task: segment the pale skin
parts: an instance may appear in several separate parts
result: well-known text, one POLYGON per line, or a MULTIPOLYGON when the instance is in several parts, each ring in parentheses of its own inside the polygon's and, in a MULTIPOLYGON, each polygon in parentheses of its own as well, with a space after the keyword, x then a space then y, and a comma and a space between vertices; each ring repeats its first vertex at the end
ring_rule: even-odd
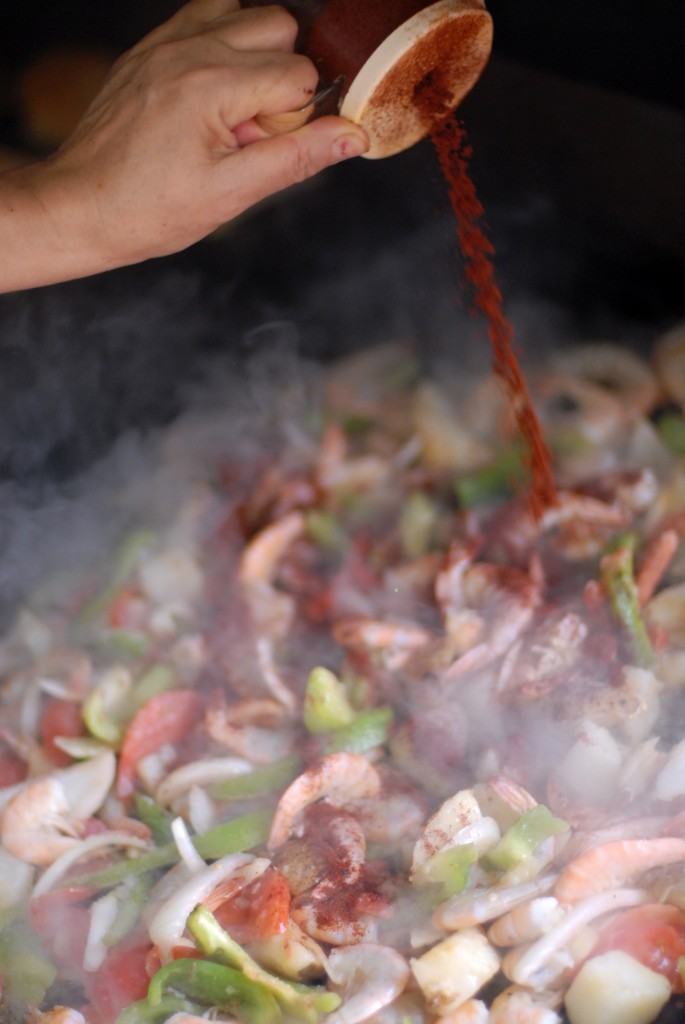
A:
POLYGON ((311 60, 293 52, 298 25, 288 12, 277 6, 241 10, 238 0, 193 0, 119 59, 101 91, 70 138, 48 159, 0 174, 0 293, 44 285, 89 275, 183 250, 269 195, 312 176, 335 162, 364 153, 369 143, 363 130, 340 117, 322 117, 288 133, 268 135, 257 120, 304 107, 317 90, 317 72, 311 60))

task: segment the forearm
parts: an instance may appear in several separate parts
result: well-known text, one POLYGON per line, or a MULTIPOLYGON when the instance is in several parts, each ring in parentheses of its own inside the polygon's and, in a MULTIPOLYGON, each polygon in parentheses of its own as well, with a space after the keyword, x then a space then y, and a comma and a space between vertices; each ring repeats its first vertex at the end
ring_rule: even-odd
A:
POLYGON ((111 269, 116 263, 97 236, 96 226, 86 217, 90 203, 65 176, 54 170, 49 160, 0 173, 0 293, 54 283, 111 269))
POLYGON ((237 0, 194 0, 115 63, 105 85, 70 138, 47 160, 0 174, 0 292, 50 284, 177 252, 195 243, 266 196, 314 174, 336 161, 360 154, 369 147, 362 129, 336 117, 323 117, 284 136, 271 137, 258 125, 258 118, 301 109, 313 96, 318 78, 315 66, 305 57, 292 53, 298 25, 286 11, 276 6, 240 10, 237 0))

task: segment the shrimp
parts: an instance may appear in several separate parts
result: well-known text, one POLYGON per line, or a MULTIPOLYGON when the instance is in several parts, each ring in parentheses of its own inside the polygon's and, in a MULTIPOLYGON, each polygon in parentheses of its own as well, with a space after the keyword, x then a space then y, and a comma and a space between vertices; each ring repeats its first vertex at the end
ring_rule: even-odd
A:
MULTIPOLYGON (((445 677, 451 680, 461 679, 468 674, 482 669, 505 654, 531 623, 542 597, 543 581, 539 576, 537 564, 527 571, 511 566, 476 563, 464 570, 462 594, 452 594, 452 611, 457 612, 463 608, 470 614, 475 609, 484 621, 483 639, 456 658, 446 670, 445 677)), ((450 630, 448 610, 447 630, 450 630)))
POLYGON ((587 494, 565 490, 558 492, 556 505, 549 507, 538 521, 533 517, 527 504, 520 501, 508 503, 491 521, 488 532, 488 542, 497 550, 503 550, 518 561, 523 560, 543 536, 557 530, 556 547, 567 558, 585 558, 596 554, 605 543, 609 533, 626 526, 629 514, 618 504, 601 500, 587 494))
POLYGON ((343 914, 338 907, 332 915, 319 905, 308 900, 292 904, 291 917, 305 933, 313 939, 334 946, 345 946, 361 943, 371 943, 377 940, 377 925, 374 919, 351 912, 346 907, 343 914))
POLYGON ((491 921, 514 908, 548 892, 553 888, 557 876, 550 874, 511 886, 501 887, 497 886, 469 891, 452 897, 437 907, 433 914, 432 921, 435 927, 444 931, 450 931, 473 927, 491 921))
POLYGON ((338 865, 338 870, 323 878, 310 892, 310 898, 315 901, 326 899, 330 895, 341 885, 341 875, 344 879, 344 886, 354 885, 361 877, 365 867, 366 851, 366 842, 361 826, 352 815, 345 812, 333 812, 326 822, 327 834, 327 842, 338 865))
POLYGON ((661 838, 616 840, 587 850, 568 865, 561 874, 553 891, 561 903, 573 904, 595 893, 616 888, 651 869, 685 861, 685 839, 668 837, 661 838))
POLYGON ((210 708, 205 715, 205 727, 210 737, 228 749, 257 764, 267 764, 286 756, 291 751, 294 740, 294 735, 291 727, 283 728, 288 716, 282 703, 269 699, 246 699, 233 704, 210 708))
POLYGON ((336 642, 342 646, 371 651, 379 655, 385 667, 391 671, 397 671, 405 666, 414 652, 426 648, 434 639, 434 635, 425 628, 401 622, 395 622, 363 617, 350 617, 337 621, 332 629, 332 635, 336 642))
POLYGON ((504 831, 516 822, 521 815, 535 807, 538 802, 527 789, 506 774, 499 774, 485 782, 477 784, 474 788, 473 792, 483 813, 488 814, 496 820, 501 830, 504 831))
MULTIPOLYGON (((577 956, 570 947, 590 921, 619 909, 637 906, 649 902, 650 898, 645 891, 638 889, 613 889, 609 891, 592 894, 567 911, 553 927, 530 945, 519 947, 511 951, 503 960, 503 968, 508 977, 516 983, 538 989, 545 988, 550 979, 550 974, 556 977, 559 972, 575 965, 577 956)), ((583 943, 580 959, 587 955, 589 951, 583 943)))
POLYGON ((543 896, 534 899, 513 909, 496 920, 489 928, 487 934, 491 942, 498 946, 512 946, 537 939, 548 931, 562 919, 564 913, 557 899, 552 896, 543 896))
POLYGON ((376 797, 380 793, 381 783, 377 770, 362 756, 344 751, 326 756, 298 777, 283 793, 276 809, 267 846, 272 850, 282 845, 288 839, 298 814, 313 803, 324 798, 344 807, 348 801, 362 797, 376 797))
POLYGON ((355 945, 332 950, 328 958, 327 973, 334 987, 340 991, 343 999, 342 1007, 327 1016, 327 1024, 356 1024, 367 1019, 395 1000, 405 988, 410 975, 409 966, 401 955, 389 947, 371 943, 360 943, 355 945))
POLYGON ((347 809, 360 823, 367 841, 379 844, 395 844, 405 840, 414 838, 425 818, 425 804, 416 796, 404 793, 392 793, 378 798, 363 798, 347 801, 347 809))
POLYGON ((278 562, 293 542, 305 533, 305 517, 300 511, 293 511, 267 526, 254 536, 243 551, 238 570, 238 579, 243 588, 252 617, 258 629, 273 639, 278 639, 285 635, 291 623, 294 613, 294 602, 290 596, 277 590, 273 584, 278 562))
POLYGON ((589 632, 588 626, 578 614, 572 611, 561 611, 546 615, 542 622, 531 632, 526 635, 525 642, 520 641, 512 646, 504 658, 497 677, 497 691, 504 699, 519 701, 538 700, 550 694, 568 678, 568 671, 574 667, 582 655, 583 646, 589 632))
POLYGON ((542 996, 538 994, 517 986, 510 986, 495 998, 490 1009, 489 1024, 560 1024, 561 1018, 554 1008, 560 1004, 560 999, 555 993, 551 996, 542 996))
POLYGON ((0 840, 7 851, 23 861, 40 866, 49 865, 63 853, 78 844, 82 823, 101 806, 113 784, 115 772, 115 760, 113 752, 109 751, 93 758, 24 785, 7 804, 0 819, 0 840))
POLYGON ((374 445, 367 444, 367 454, 350 456, 346 436, 339 423, 329 423, 322 434, 316 469, 316 482, 329 500, 335 501, 346 494, 374 491, 387 497, 399 469, 418 454, 418 442, 412 438, 397 452, 396 447, 398 441, 406 441, 406 421, 402 426, 401 437, 391 438, 379 431, 375 434, 375 451, 370 450, 374 445))

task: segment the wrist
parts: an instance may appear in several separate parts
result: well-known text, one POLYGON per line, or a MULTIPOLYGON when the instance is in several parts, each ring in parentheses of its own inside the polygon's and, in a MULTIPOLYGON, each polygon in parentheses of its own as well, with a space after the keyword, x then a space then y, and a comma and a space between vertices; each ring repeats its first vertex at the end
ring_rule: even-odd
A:
POLYGON ((10 291, 50 284, 111 269, 118 263, 107 251, 98 235, 96 219, 88 214, 92 206, 86 191, 75 176, 62 169, 57 158, 49 158, 41 162, 21 167, 0 175, 0 233, 4 241, 0 253, 0 291, 10 291))

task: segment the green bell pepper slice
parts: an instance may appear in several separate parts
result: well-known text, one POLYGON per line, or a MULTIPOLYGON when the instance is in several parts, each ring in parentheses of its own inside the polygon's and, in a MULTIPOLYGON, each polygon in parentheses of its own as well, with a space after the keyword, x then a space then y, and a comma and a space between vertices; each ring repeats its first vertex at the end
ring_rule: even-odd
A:
POLYGON ((633 566, 634 549, 636 542, 634 536, 624 536, 602 557, 600 564, 600 578, 609 599, 614 616, 621 626, 627 638, 635 663, 642 667, 649 667, 654 659, 654 652, 640 608, 633 566))
POLYGON ((354 718, 354 711, 348 699, 344 685, 332 671, 322 666, 318 666, 311 671, 308 677, 304 698, 303 711, 304 723, 309 732, 316 734, 330 731, 349 724, 354 718))
POLYGON ((192 958, 174 960, 159 969, 151 979, 146 999, 152 1007, 159 1005, 169 990, 178 993, 206 1006, 216 1006, 236 1016, 249 1024, 280 1024, 281 1012, 273 995, 261 984, 248 978, 240 971, 220 963, 192 958))
POLYGON ((198 905, 188 918, 187 927, 200 950, 206 955, 218 958, 233 968, 242 971, 245 976, 269 990, 288 1015, 309 1024, 316 1024, 321 1013, 329 1013, 340 1005, 340 996, 324 989, 289 982, 271 974, 263 968, 242 949, 219 924, 206 906, 198 905))
POLYGON ((537 847, 546 839, 553 835, 568 831, 570 827, 567 822, 553 815, 545 805, 539 804, 524 813, 504 834, 494 848, 488 851, 485 859, 488 865, 499 870, 506 871, 529 858, 537 847))

